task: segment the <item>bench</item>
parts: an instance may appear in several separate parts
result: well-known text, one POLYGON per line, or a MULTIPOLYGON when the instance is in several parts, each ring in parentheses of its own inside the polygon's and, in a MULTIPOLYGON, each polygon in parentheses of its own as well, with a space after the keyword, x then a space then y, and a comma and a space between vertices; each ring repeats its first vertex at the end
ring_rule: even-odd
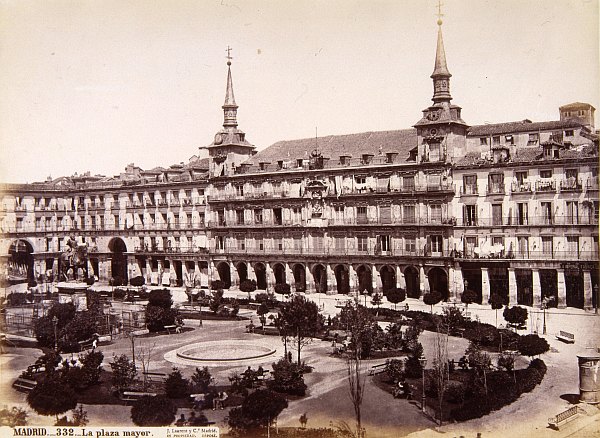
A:
POLYGON ((164 373, 152 372, 143 372, 142 374, 151 381, 155 381, 160 382, 158 381, 163 381, 168 376, 164 373))
POLYGON ((552 429, 559 430, 559 425, 565 424, 567 422, 577 417, 581 412, 577 406, 574 406, 562 412, 555 416, 548 419, 548 423, 552 429))
POLYGON ((167 325, 163 328, 167 330, 168 334, 171 334, 171 330, 175 331, 175 333, 180 333, 181 331, 181 327, 177 325, 167 325))
POLYGON ((154 397, 158 394, 155 393, 141 392, 128 391, 124 391, 119 398, 123 401, 130 402, 136 401, 145 396, 154 397))
POLYGON ((28 392, 32 390, 37 384, 37 382, 29 379, 18 377, 13 384, 13 387, 17 390, 24 392, 28 392))
POLYGON ((80 341, 78 342, 80 351, 87 350, 91 349, 93 345, 93 339, 89 339, 91 340, 80 341))
POLYGON ((386 363, 381 363, 383 364, 379 364, 371 366, 369 370, 368 375, 372 376, 376 374, 378 374, 384 372, 387 365, 386 363))
POLYGON ((556 336, 557 339, 567 343, 574 343, 575 341, 575 335, 571 333, 564 331, 561 330, 556 336))

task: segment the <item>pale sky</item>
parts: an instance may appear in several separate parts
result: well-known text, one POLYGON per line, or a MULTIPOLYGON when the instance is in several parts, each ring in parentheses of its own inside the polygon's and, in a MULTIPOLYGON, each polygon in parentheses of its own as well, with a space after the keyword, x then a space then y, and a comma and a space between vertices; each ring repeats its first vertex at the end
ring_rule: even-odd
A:
MULTIPOLYGON (((119 174, 129 162, 147 169, 187 161, 202 146, 209 145, 222 124, 226 76, 226 46, 233 47, 232 73, 240 127, 259 151, 277 141, 309 137, 327 135, 409 128, 420 119, 421 111, 431 104, 433 67, 437 33, 436 0, 350 1, 127 0, 99 1, 0 0, 0 180, 4 182, 29 182, 89 171, 106 175, 119 174)), ((558 120, 558 106, 577 101, 588 102, 600 110, 598 0, 443 0, 443 32, 454 103, 463 107, 463 119, 470 125, 529 119, 535 121, 558 120)))

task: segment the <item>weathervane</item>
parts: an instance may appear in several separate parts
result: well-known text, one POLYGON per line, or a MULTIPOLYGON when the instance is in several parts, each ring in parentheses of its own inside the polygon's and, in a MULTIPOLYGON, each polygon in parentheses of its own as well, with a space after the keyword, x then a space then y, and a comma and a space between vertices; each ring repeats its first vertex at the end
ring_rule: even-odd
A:
POLYGON ((437 24, 441 26, 442 24, 442 17, 445 15, 441 13, 441 8, 443 5, 443 3, 441 3, 441 0, 438 0, 437 9, 438 9, 438 13, 436 14, 438 18, 437 24))
POLYGON ((231 65, 231 59, 233 59, 232 55, 231 57, 231 52, 232 48, 229 46, 227 46, 226 53, 227 51, 227 55, 226 58, 228 59, 227 64, 230 65, 231 65))

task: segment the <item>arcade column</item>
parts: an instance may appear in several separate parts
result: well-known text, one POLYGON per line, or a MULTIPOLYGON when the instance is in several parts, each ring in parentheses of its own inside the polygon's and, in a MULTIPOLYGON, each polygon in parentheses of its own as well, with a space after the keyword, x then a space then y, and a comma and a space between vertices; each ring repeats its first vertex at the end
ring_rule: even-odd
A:
POLYGON ((337 280, 334 272, 331 266, 332 265, 327 264, 326 271, 328 288, 326 294, 330 295, 332 294, 336 294, 337 292, 337 280))
POLYGON ((584 309, 589 310, 593 308, 592 296, 593 292, 591 274, 590 270, 583 270, 583 281, 584 303, 584 309))
POLYGON ((532 271, 532 282, 533 306, 535 307, 541 307, 541 285, 539 269, 534 268, 532 271))
POLYGON ((512 306, 517 305, 517 284, 515 270, 514 268, 508 268, 509 290, 509 300, 507 304, 512 306))
POLYGON ((557 282, 558 308, 566 308, 566 287, 565 274, 564 269, 560 268, 557 271, 557 282))
POLYGON ((488 268, 484 267, 481 268, 482 280, 482 304, 486 305, 489 301, 490 295, 490 288, 489 273, 488 268))
POLYGON ((308 265, 306 265, 305 268, 306 291, 305 293, 311 293, 315 288, 314 281, 311 270, 310 269, 308 265))

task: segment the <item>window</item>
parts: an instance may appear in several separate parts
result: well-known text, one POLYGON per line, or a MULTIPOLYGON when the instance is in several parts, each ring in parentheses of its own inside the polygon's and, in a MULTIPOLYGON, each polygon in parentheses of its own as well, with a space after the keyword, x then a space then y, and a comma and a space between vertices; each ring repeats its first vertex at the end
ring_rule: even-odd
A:
POLYGON ((538 144, 539 140, 539 133, 530 133, 529 135, 528 142, 528 146, 533 146, 538 144))
POLYGON ((517 221, 518 225, 528 225, 528 204, 526 203, 518 203, 517 206, 517 221))
POLYGON ((236 211, 236 223, 239 224, 244 224, 244 210, 239 209, 237 210, 236 211))
POLYGON ((219 250, 224 250, 225 248, 225 237, 223 236, 217 236, 216 241, 216 249, 219 250))
POLYGON ((411 224, 416 223, 415 214, 415 205, 404 205, 403 208, 403 223, 407 224, 411 224))
POLYGON ((488 193, 495 194, 500 194, 504 193, 504 175, 500 173, 495 174, 490 174, 488 177, 488 193))
POLYGON ((365 236, 358 236, 357 239, 357 250, 360 252, 367 252, 368 250, 368 238, 365 236))
POLYGON ((565 130, 564 133, 565 137, 573 137, 574 133, 574 131, 572 130, 565 130))
POLYGON ((438 254, 442 252, 443 239, 441 235, 433 235, 429 237, 430 245, 430 249, 432 253, 438 253, 438 254))
POLYGON ((480 145, 485 146, 483 145, 488 145, 488 138, 486 137, 480 137, 480 145))
POLYGON ((464 241, 465 246, 464 250, 465 252, 465 256, 470 258, 474 257, 475 253, 475 248, 479 247, 478 246, 478 242, 477 237, 466 237, 464 241))
POLYGON ((235 189, 236 196, 241 197, 243 197, 244 193, 244 188, 243 184, 234 185, 235 189))
POLYGON ((435 142, 437 143, 430 143, 429 146, 429 161, 434 162, 440 161, 442 157, 440 143, 435 142))
POLYGON ((552 174, 553 174, 551 169, 546 169, 544 170, 540 170, 540 178, 552 178, 552 174))
POLYGON ((442 219, 442 208, 441 204, 431 204, 430 207, 430 218, 431 222, 437 223, 441 223, 442 219))
POLYGON ((262 209, 254 209, 254 223, 257 224, 262 224, 263 220, 263 213, 262 209))
POLYGON ((502 224, 502 204, 492 204, 492 225, 495 226, 501 226, 502 224))
POLYGON ((476 205, 465 205, 463 209, 463 215, 464 225, 467 226, 476 226, 477 224, 477 210, 476 205))
POLYGON ((593 211, 594 223, 597 224, 599 220, 600 212, 600 208, 599 201, 593 201, 593 211))
POLYGON ((526 171, 517 171, 519 172, 515 172, 515 177, 519 186, 523 186, 527 181, 528 176, 528 172, 526 171))
POLYGON ((524 257, 528 257, 529 253, 528 241, 528 237, 524 236, 520 236, 519 238, 518 236, 518 250, 520 255, 524 257))
POLYGON ((296 207, 292 209, 292 222, 294 225, 298 225, 301 224, 302 220, 301 219, 301 208, 297 207, 296 207))
POLYGON ((567 249, 569 256, 579 256, 579 236, 567 236, 567 249))
POLYGON ((320 253, 323 252, 323 236, 321 235, 315 235, 317 236, 313 236, 312 241, 313 245, 313 249, 320 253))
POLYGON ((236 240, 236 244, 238 249, 241 250, 245 250, 245 238, 241 237, 238 237, 236 240))
POLYGON ((476 194, 478 193, 477 188, 477 176, 475 175, 466 175, 464 176, 463 177, 463 188, 464 194, 476 194))
POLYGON ((566 224, 577 224, 578 222, 578 202, 576 201, 567 201, 566 204, 566 224))
POLYGON ((553 223, 552 220, 553 216, 552 207, 552 202, 541 202, 541 224, 544 225, 550 225, 553 223))
POLYGON ((275 238, 274 241, 274 246, 276 251, 282 251, 283 249, 283 245, 282 238, 275 238))
POLYGON ((282 225, 283 223, 282 209, 280 208, 274 208, 273 211, 273 216, 274 224, 277 225, 282 225))
POLYGON ((219 226, 223 226, 226 225, 225 217, 225 213, 224 210, 217 210, 217 223, 219 226))
POLYGON ((335 206, 334 209, 334 223, 339 224, 343 224, 344 222, 344 207, 342 206, 335 206))
POLYGON ((380 213, 380 223, 383 224, 388 224, 392 223, 391 208, 391 206, 381 206, 379 211, 380 213))
POLYGON ((513 135, 505 135, 505 143, 510 144, 514 144, 514 139, 513 135))
POLYGON ((543 255, 552 257, 553 253, 553 237, 551 236, 543 236, 541 237, 542 243, 542 251, 543 255))
POLYGON ((366 184, 366 177, 362 176, 356 176, 355 179, 355 183, 358 184, 366 184))
POLYGON ((334 246, 337 251, 342 252, 345 250, 345 237, 343 236, 338 236, 334 237, 334 246))
POLYGON ((500 136, 494 136, 493 139, 493 145, 499 145, 500 143, 500 136))
POLYGON ((404 176, 403 179, 403 186, 404 190, 410 191, 414 191, 415 189, 415 180, 414 176, 404 176))
POLYGON ((416 237, 414 236, 406 236, 404 239, 405 245, 405 249, 406 253, 413 254, 416 252, 416 237))
POLYGON ((377 241, 378 249, 382 252, 380 253, 384 254, 388 252, 391 251, 391 237, 388 235, 380 235, 378 236, 377 237, 377 241))
POLYGON ((294 237, 293 240, 293 247, 295 252, 297 253, 301 252, 302 248, 302 241, 300 237, 294 237))
POLYGON ((368 223, 367 216, 367 207, 365 206, 359 206, 361 207, 357 207, 356 212, 357 210, 357 223, 360 224, 364 224, 368 223))

